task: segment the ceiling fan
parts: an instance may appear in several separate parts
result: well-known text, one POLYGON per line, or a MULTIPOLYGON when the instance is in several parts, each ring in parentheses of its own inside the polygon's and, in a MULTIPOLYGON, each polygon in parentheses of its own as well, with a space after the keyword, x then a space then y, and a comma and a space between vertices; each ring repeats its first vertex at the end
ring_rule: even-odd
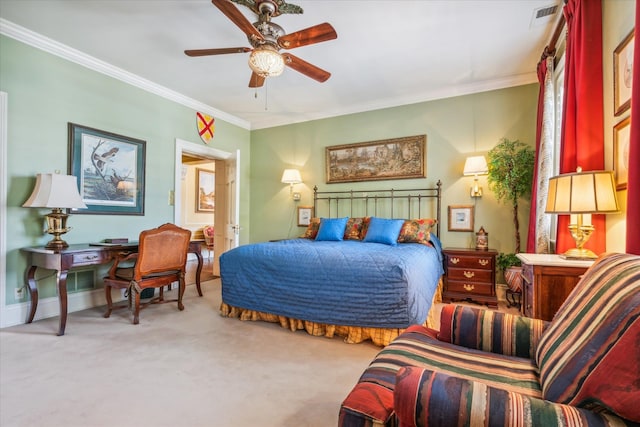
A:
POLYGON ((245 33, 252 48, 242 47, 184 50, 185 54, 192 57, 250 52, 249 65, 252 71, 249 87, 260 87, 264 84, 265 78, 280 75, 285 65, 319 82, 324 82, 330 77, 330 73, 287 52, 279 53, 281 49, 290 49, 322 42, 337 38, 337 33, 329 23, 323 23, 287 35, 282 27, 272 22, 271 18, 284 13, 304 13, 301 7, 286 3, 282 0, 212 0, 213 4, 238 27, 245 33), (258 15, 258 21, 253 24, 233 5, 232 1, 247 7, 258 15))

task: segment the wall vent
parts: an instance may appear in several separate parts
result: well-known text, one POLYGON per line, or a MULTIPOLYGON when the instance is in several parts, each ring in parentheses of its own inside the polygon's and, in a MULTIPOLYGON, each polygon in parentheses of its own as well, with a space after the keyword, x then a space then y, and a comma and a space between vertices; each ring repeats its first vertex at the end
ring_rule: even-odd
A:
POLYGON ((551 23, 556 20, 558 9, 559 11, 559 4, 553 4, 548 6, 538 8, 533 10, 530 23, 530 28, 538 27, 546 25, 551 23))
POLYGON ((547 16, 555 14, 558 8, 558 6, 556 5, 552 5, 554 6, 550 6, 541 8, 535 10, 535 19, 539 19, 547 16))

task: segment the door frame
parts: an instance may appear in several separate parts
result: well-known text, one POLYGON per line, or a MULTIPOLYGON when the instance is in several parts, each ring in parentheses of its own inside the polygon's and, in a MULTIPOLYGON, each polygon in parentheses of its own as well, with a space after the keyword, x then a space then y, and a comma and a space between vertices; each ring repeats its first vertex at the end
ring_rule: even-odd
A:
POLYGON ((175 223, 180 216, 182 208, 182 191, 181 187, 182 175, 182 153, 196 155, 207 159, 216 160, 226 160, 232 157, 233 153, 228 152, 199 144, 176 138, 175 143, 175 165, 174 188, 173 201, 174 199, 174 221, 175 223))
POLYGON ((0 90, 0 190, 0 308, 0 328, 10 326, 8 310, 6 308, 6 289, 7 285, 6 278, 6 265, 7 251, 6 247, 7 225, 7 148, 7 140, 8 132, 7 128, 8 102, 8 94, 0 90))

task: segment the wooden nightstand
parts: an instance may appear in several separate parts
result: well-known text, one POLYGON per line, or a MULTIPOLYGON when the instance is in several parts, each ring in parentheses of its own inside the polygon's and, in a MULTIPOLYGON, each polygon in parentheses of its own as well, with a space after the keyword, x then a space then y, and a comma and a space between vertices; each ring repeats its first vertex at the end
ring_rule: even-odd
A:
POLYGON ((592 265, 594 261, 579 261, 562 259, 559 255, 547 254, 531 254, 521 253, 516 256, 522 261, 523 290, 521 310, 524 316, 550 321, 587 269, 592 265))
POLYGON ((481 250, 458 248, 447 248, 443 250, 445 269, 443 300, 447 302, 467 300, 493 307, 497 307, 497 299, 495 291, 495 267, 497 251, 493 250, 481 250))

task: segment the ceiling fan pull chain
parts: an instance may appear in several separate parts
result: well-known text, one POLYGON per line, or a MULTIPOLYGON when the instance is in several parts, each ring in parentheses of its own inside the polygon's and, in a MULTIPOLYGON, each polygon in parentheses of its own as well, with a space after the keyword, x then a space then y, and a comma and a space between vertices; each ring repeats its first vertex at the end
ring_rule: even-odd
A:
POLYGON ((265 108, 264 106, 265 111, 268 111, 268 88, 269 84, 268 82, 269 78, 265 79, 265 86, 264 84, 265 90, 265 108))

